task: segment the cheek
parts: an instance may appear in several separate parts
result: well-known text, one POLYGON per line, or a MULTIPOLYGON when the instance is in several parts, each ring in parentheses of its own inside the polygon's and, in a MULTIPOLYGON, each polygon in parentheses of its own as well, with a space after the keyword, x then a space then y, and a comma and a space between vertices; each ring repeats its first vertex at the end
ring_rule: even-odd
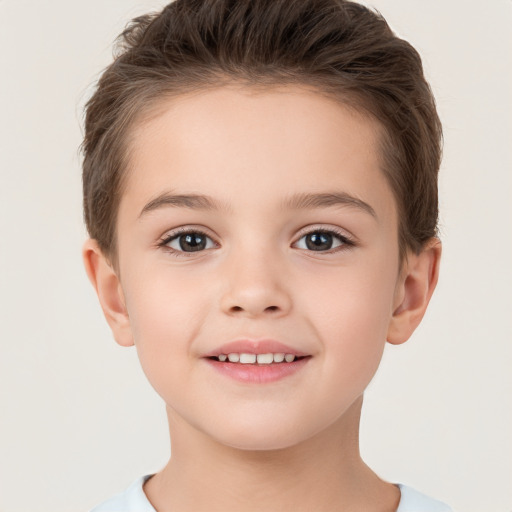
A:
POLYGON ((377 369, 384 348, 391 315, 395 281, 395 276, 388 270, 393 267, 382 265, 374 266, 366 265, 359 268, 353 267, 341 269, 337 272, 331 274, 319 284, 318 280, 309 282, 307 287, 309 291, 301 307, 312 321, 325 350, 325 364, 343 367, 347 381, 357 383, 367 380, 377 369))
POLYGON ((203 293, 204 281, 198 273, 177 269, 173 269, 157 261, 150 260, 144 265, 134 265, 138 272, 128 277, 126 287, 128 312, 130 316, 130 322, 136 343, 164 343, 168 345, 173 345, 169 341, 176 339, 192 338, 194 325, 193 320, 198 311, 203 293), (188 336, 182 336, 176 337, 181 333, 188 333, 188 336))
POLYGON ((164 271, 154 275, 150 272, 141 273, 141 278, 131 281, 126 292, 130 299, 127 304, 131 327, 141 365, 148 379, 159 394, 162 394, 165 382, 174 377, 178 380, 179 374, 187 370, 187 363, 192 356, 191 345, 202 322, 194 320, 200 317, 202 295, 198 283, 175 275, 166 275, 164 271))

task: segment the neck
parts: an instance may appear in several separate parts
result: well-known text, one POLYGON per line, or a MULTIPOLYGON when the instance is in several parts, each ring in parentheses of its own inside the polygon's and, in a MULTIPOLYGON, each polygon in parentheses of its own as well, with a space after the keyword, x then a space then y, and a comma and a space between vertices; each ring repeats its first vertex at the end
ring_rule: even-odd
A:
POLYGON ((320 512, 363 510, 372 511, 395 511, 400 497, 399 489, 382 481, 364 464, 359 453, 358 431, 362 397, 348 411, 327 429, 296 445, 276 450, 242 450, 221 444, 189 425, 167 407, 172 448, 172 455, 166 467, 145 483, 144 490, 150 501, 158 512, 181 512, 210 510, 235 511, 253 511, 313 510, 320 512))

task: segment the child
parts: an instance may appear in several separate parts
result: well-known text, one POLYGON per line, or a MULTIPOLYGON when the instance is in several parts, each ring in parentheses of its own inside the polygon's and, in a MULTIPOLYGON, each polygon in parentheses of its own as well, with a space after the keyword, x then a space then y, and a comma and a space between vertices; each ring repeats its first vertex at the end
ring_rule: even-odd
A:
POLYGON ((176 0, 157 15, 139 17, 122 35, 119 55, 102 76, 86 110, 83 173, 85 219, 90 236, 83 249, 85 265, 115 339, 122 346, 135 345, 148 380, 166 403, 172 456, 160 472, 139 478, 123 493, 94 508, 94 512, 303 511, 450 511, 449 507, 406 486, 383 481, 360 459, 358 433, 363 394, 377 369, 386 343, 403 344, 421 321, 437 281, 441 247, 437 236, 437 179, 441 150, 441 127, 418 54, 409 44, 395 36, 381 16, 358 4, 341 0, 176 0))

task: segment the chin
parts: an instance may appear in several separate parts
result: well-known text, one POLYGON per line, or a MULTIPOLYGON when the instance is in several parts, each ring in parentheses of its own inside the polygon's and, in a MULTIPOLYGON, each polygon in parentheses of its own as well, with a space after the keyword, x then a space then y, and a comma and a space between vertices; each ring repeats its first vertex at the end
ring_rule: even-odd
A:
POLYGON ((249 451, 277 451, 286 449, 296 445, 297 443, 291 442, 289 438, 285 439, 267 438, 256 439, 253 438, 249 439, 238 439, 234 443, 232 438, 227 442, 222 444, 238 450, 249 451))
POLYGON ((223 431, 215 433, 211 432, 208 434, 218 442, 224 445, 235 449, 249 451, 267 451, 287 449, 300 443, 309 437, 307 432, 302 429, 298 432, 295 424, 285 425, 274 420, 270 425, 264 425, 255 422, 251 425, 223 425, 223 431))

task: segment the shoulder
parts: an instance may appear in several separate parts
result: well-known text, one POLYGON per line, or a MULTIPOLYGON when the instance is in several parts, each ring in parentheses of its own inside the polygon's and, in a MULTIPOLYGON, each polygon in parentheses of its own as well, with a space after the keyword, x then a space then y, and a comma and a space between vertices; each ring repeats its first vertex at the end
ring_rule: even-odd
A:
POLYGON ((153 475, 145 475, 136 480, 124 491, 116 495, 104 502, 96 506, 88 512, 156 512, 147 498, 143 490, 143 486, 146 480, 150 478, 153 475))
POLYGON ((397 484, 401 493, 401 498, 397 512, 453 512, 451 508, 446 504, 427 496, 412 488, 402 484, 397 484))

